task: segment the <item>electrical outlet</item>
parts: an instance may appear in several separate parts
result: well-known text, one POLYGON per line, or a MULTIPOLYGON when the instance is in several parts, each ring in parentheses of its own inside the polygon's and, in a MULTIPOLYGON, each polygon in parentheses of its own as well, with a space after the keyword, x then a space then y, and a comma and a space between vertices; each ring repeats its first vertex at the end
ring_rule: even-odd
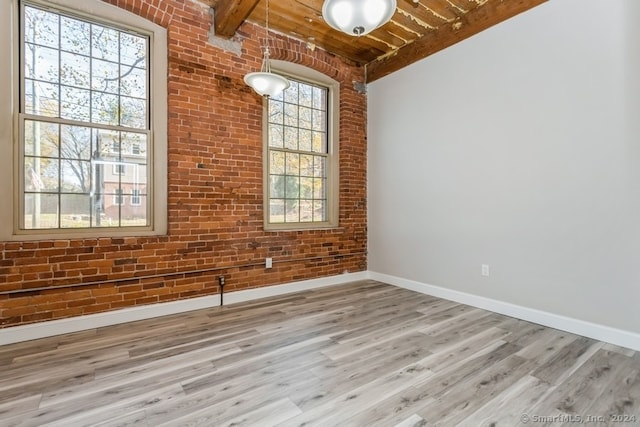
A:
POLYGON ((271 269, 273 266, 273 259, 271 257, 267 257, 265 260, 265 268, 267 269, 271 269))
POLYGON ((485 264, 482 264, 481 267, 481 275, 485 277, 489 277, 490 273, 490 269, 489 265, 485 264))

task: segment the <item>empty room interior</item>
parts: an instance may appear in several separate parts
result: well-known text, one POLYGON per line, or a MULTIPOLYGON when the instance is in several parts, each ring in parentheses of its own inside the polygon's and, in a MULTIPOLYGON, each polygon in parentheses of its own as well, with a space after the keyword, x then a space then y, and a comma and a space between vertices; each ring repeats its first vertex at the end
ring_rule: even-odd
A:
POLYGON ((395 426, 640 425, 640 1, 626 0, 2 0, 0 28, 0 426, 395 426))

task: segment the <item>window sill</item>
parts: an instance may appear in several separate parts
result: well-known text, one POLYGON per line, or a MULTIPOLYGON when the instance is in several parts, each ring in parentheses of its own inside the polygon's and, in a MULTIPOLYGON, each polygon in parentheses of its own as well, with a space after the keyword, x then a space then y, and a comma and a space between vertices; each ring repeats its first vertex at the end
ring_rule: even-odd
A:
POLYGON ((308 224, 288 224, 284 225, 276 224, 277 225, 271 224, 264 227, 264 232, 290 232, 313 231, 322 231, 343 230, 344 228, 339 225, 335 225, 323 223, 323 224, 312 225, 308 224))

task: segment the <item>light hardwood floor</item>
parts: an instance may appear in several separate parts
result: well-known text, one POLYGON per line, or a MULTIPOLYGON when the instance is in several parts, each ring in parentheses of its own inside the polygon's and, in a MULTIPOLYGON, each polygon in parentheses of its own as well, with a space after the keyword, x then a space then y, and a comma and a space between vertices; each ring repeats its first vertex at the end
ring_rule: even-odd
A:
POLYGON ((633 351, 490 312, 371 281, 361 282, 194 312, 0 347, 0 425, 111 426, 174 426, 193 425, 216 426, 353 426, 498 425, 565 425, 581 416, 586 425, 640 425, 640 356, 633 351))

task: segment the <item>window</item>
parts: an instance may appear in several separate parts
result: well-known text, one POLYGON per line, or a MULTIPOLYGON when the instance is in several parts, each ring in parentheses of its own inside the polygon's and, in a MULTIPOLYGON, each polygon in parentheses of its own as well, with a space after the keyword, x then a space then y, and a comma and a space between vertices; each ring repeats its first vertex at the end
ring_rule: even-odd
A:
POLYGON ((337 226, 337 139, 336 135, 337 83, 325 77, 317 81, 318 75, 303 67, 292 65, 298 73, 289 75, 290 87, 279 95, 266 100, 266 127, 265 185, 266 191, 265 228, 274 230, 315 228, 337 226))
POLYGON ((123 191, 121 188, 115 188, 114 191, 113 200, 113 204, 118 206, 124 204, 124 200, 123 191))
POLYGON ((137 206, 141 205, 141 193, 140 189, 133 189, 132 192, 131 196, 131 200, 130 204, 133 206, 137 206))
POLYGON ((12 183, 15 205, 0 208, 0 218, 13 217, 13 221, 1 221, 0 238, 17 239, 68 237, 69 230, 79 236, 164 234, 166 230, 166 159, 166 45, 166 30, 136 15, 96 0, 79 2, 71 0, 37 0, 21 2, 11 2, 12 18, 0 17, 0 53, 13 50, 14 68, 0 65, 0 80, 9 82, 9 88, 0 84, 0 114, 8 107, 12 99, 16 100, 15 132, 18 149, 14 152, 4 144, 7 133, 0 133, 0 178, 12 183), (118 206, 124 203, 126 189, 141 186, 149 190, 148 194, 138 194, 139 207, 125 215, 118 206), (8 174, 4 171, 5 154, 14 159, 8 174), (11 18, 19 32, 18 37, 11 37, 11 18), (139 152, 133 157, 134 146, 139 152))

